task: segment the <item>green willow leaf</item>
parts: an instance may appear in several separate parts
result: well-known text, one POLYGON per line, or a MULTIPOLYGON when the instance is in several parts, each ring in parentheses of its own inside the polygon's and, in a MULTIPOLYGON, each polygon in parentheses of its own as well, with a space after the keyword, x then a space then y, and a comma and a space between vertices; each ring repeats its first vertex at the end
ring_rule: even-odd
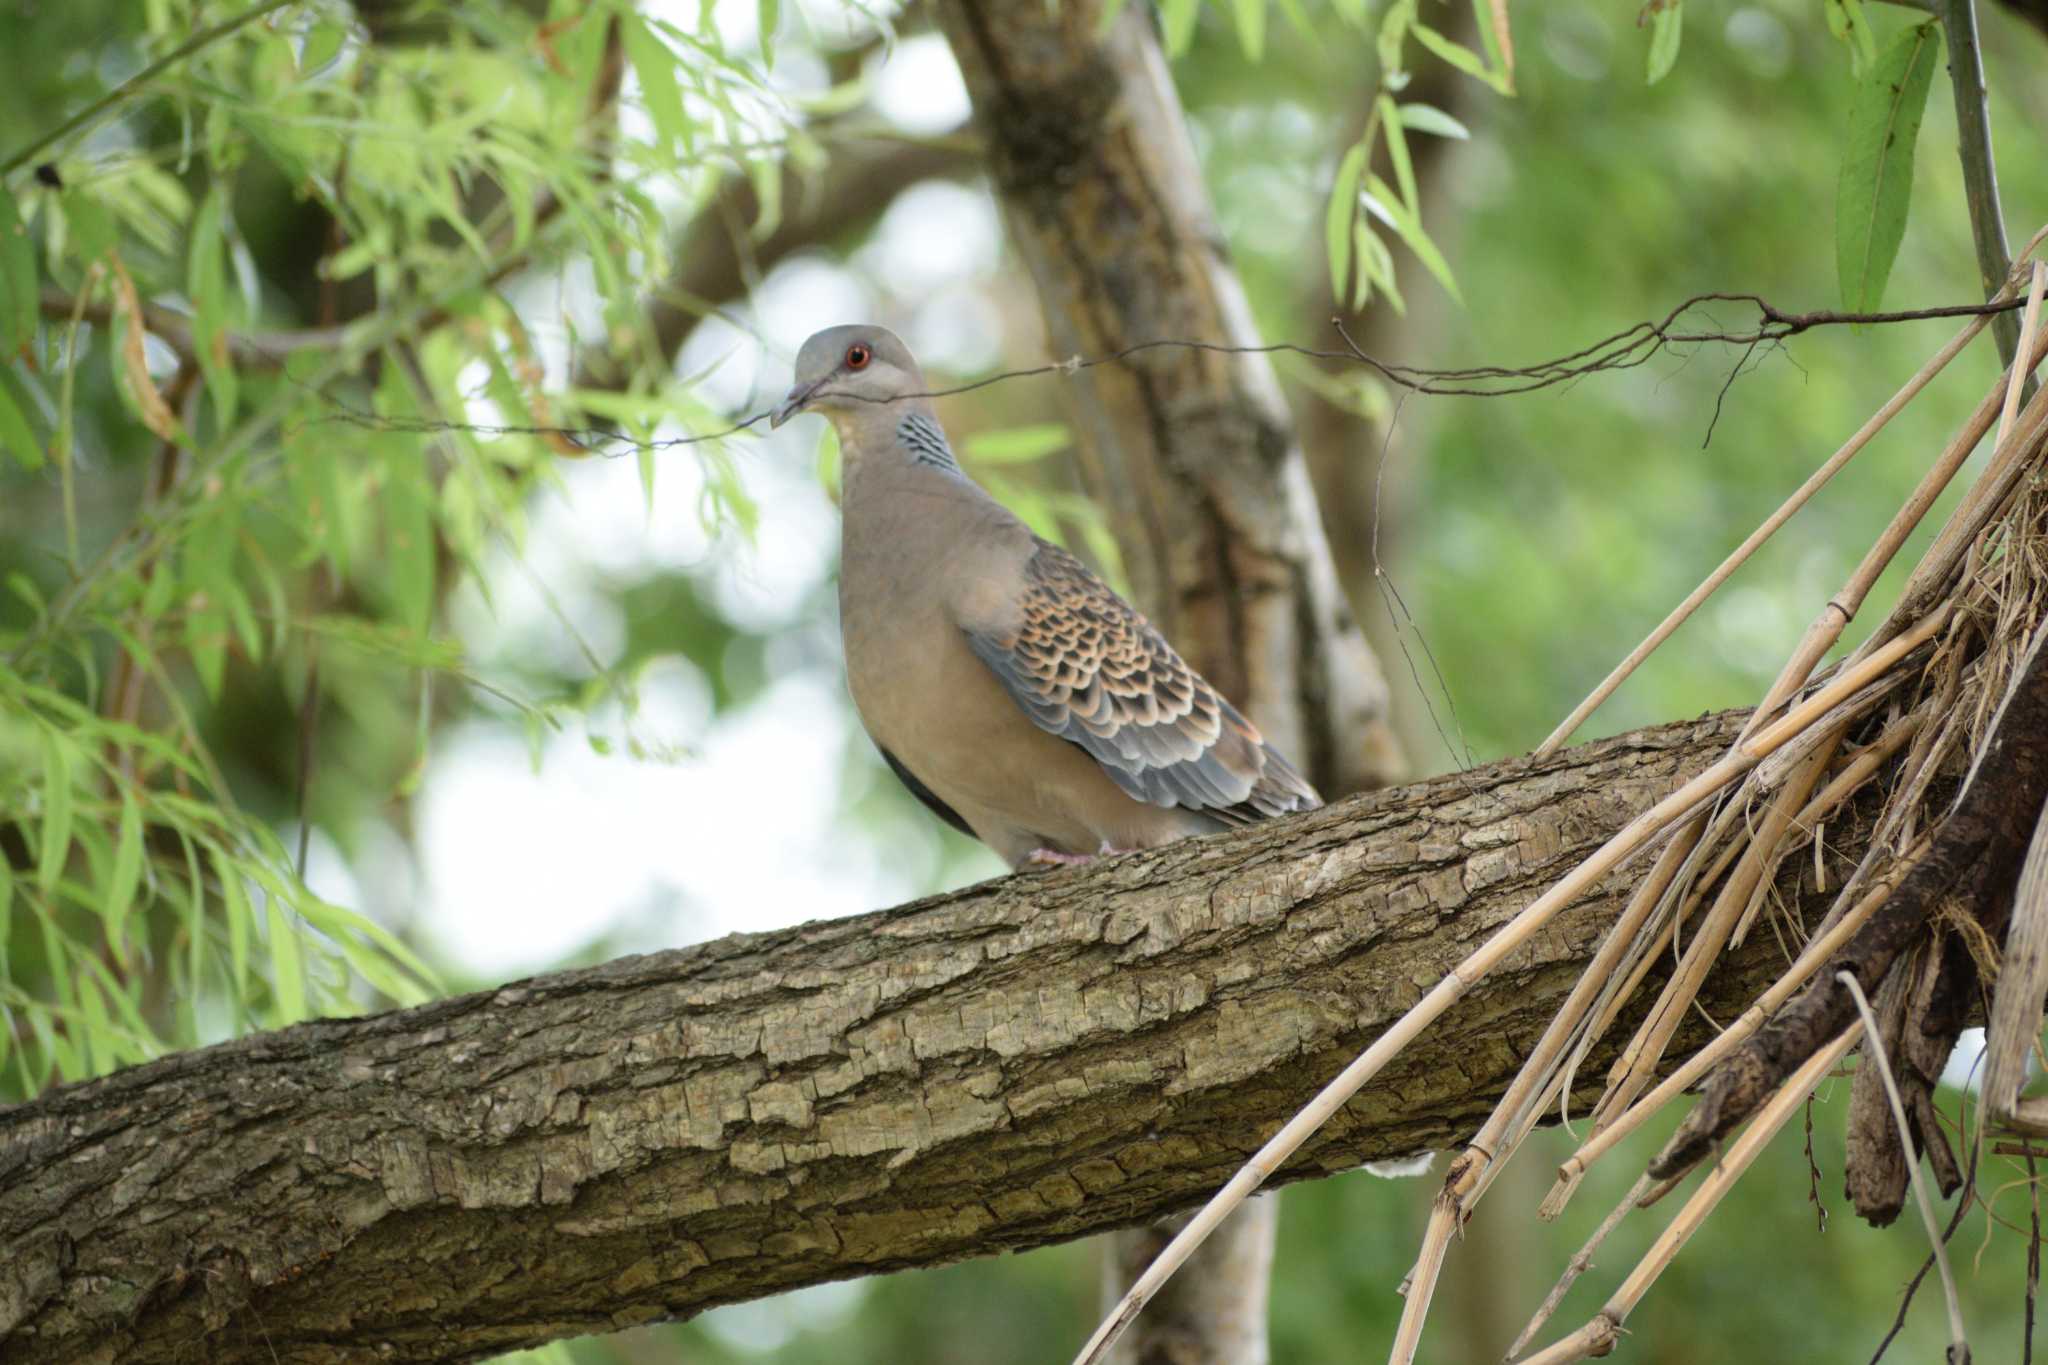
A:
POLYGON ((1876 57, 1875 38, 1859 0, 1824 0, 1825 19, 1831 35, 1845 43, 1850 51, 1852 75, 1860 76, 1876 57))
POLYGON ((108 946, 120 960, 126 957, 126 925, 139 888, 143 858, 141 809, 133 791, 124 791, 112 864, 103 889, 101 911, 108 946))
POLYGON ((1265 37, 1265 0, 1234 0, 1234 17, 1241 45, 1247 57, 1256 64, 1262 57, 1265 37))
POLYGON ((1406 141, 1403 122, 1391 97, 1383 94, 1378 99, 1382 132, 1401 197, 1402 204, 1411 215, 1419 213, 1419 192, 1406 141))
POLYGON ((1347 151, 1339 166, 1326 210, 1326 241, 1332 293, 1336 297, 1342 299, 1349 271, 1352 242, 1351 225, 1356 211, 1358 190, 1369 150, 1365 143, 1359 141, 1347 151))
POLYGON ((1836 229, 1839 277, 1845 309, 1858 312, 1874 311, 1880 306, 1889 274, 1903 239, 1913 178, 1915 145, 1941 48, 1939 24, 1931 19, 1896 35, 1866 72, 1852 99, 1847 146, 1838 183, 1836 229))
POLYGON ((1199 15, 1199 0, 1161 0, 1161 23, 1169 57, 1177 57, 1185 53, 1191 44, 1199 15))
POLYGON ((1646 63, 1647 84, 1656 85, 1672 70, 1679 54, 1682 36, 1682 0, 1653 0, 1650 14, 1651 40, 1646 63))
POLYGON ((72 840, 73 814, 73 791, 69 750, 66 741, 54 731, 45 731, 43 739, 43 813, 38 852, 37 885, 46 897, 53 892, 67 862, 72 840))
POLYGON ((217 183, 202 201, 193 221, 186 285, 194 308, 194 335, 199 360, 215 405, 217 422, 224 427, 233 422, 238 398, 238 370, 225 351, 224 334, 229 322, 223 249, 226 238, 224 194, 217 183))
POLYGON ((1511 93, 1505 73, 1490 68, 1483 57, 1431 28, 1418 22, 1412 25, 1410 32, 1428 50, 1455 68, 1480 80, 1502 94, 1511 93))
MULTIPOLYGON (((12 908, 14 892, 14 876, 7 859, 0 858, 0 980, 12 979, 9 965, 9 945, 12 923, 12 908)), ((0 1037, 9 1031, 0 1027, 0 1037)))
POLYGON ((1383 88, 1395 92, 1405 87, 1409 79, 1403 60, 1403 49, 1407 36, 1417 21, 1419 0, 1391 0, 1382 16, 1376 39, 1376 50, 1383 88))
POLYGON ((278 896, 273 893, 266 896, 268 938, 271 954, 274 1007, 273 1022, 280 1026, 298 1022, 307 1017, 306 982, 297 926, 278 896))
POLYGON ((4 379, 0 379, 0 449, 6 449, 25 470, 33 471, 41 467, 47 458, 42 444, 16 401, 9 385, 4 379))
POLYGON ((1422 226, 1419 217, 1398 203, 1395 192, 1374 174, 1367 178, 1362 202, 1394 231, 1454 299, 1462 303, 1462 295, 1450 266, 1422 226))
POLYGON ((639 82, 647 113, 657 133, 672 154, 691 145, 693 134, 675 74, 676 56, 645 22, 633 13, 627 12, 619 17, 621 39, 639 82))
POLYGON ((1456 140, 1469 140, 1471 135, 1466 125, 1442 110, 1424 103, 1411 103, 1398 106, 1402 125, 1409 130, 1456 140))
POLYGON ((4 186, 0 184, 0 359, 10 360, 32 340, 37 322, 39 305, 34 247, 26 225, 19 215, 15 200, 4 186))
POLYGON ((1355 224, 1355 241, 1361 276, 1361 296, 1369 288, 1376 288, 1385 296, 1397 315, 1405 316, 1405 301, 1398 287, 1395 267, 1390 251, 1366 221, 1362 219, 1355 224))

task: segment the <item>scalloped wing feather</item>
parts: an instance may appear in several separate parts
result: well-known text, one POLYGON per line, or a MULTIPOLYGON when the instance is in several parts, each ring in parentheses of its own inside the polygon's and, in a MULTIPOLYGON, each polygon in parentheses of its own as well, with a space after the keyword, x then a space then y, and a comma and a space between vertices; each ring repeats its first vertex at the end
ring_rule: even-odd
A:
POLYGON ((1128 795, 1151 805, 1199 810, 1231 825, 1320 806, 1320 797, 1260 733, 1177 654, 1153 627, 1079 560, 1052 543, 1040 540, 1025 567, 1020 617, 1011 630, 966 632, 971 646, 1035 724, 1087 751, 1128 795))

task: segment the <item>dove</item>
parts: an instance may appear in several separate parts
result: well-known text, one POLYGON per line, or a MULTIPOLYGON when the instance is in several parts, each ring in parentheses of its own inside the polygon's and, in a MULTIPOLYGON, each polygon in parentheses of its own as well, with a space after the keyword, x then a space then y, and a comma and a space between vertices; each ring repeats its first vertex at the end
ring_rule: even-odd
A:
POLYGON ((922 372, 902 340, 880 325, 843 325, 816 332, 799 349, 791 391, 769 416, 776 427, 803 411, 823 415, 837 431, 842 459, 840 613, 848 686, 860 720, 892 772, 940 819, 987 844, 1014 869, 1077 863, 1321 806, 1320 796, 1254 726, 1181 658, 1153 626, 1078 558, 1034 533, 964 472, 930 403, 922 372))

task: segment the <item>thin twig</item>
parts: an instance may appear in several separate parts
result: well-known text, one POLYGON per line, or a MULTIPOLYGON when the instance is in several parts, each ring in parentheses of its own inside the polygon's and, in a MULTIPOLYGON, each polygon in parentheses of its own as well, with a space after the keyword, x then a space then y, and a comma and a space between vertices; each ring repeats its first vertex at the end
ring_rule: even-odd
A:
POLYGON ((1904 1106, 1891 1071, 1877 1023, 1863 990, 1854 973, 1846 970, 1835 973, 1835 980, 1849 992, 1863 1021, 1865 1051, 1872 1065, 1877 1067, 1893 1114, 1915 1198, 1926 1226, 1946 1297, 1950 1328, 1949 1365, 1967 1365, 1970 1355, 1954 1278, 1945 1253, 1944 1241, 1913 1143, 1904 1106))
POLYGON ((2030 1238, 2028 1252, 2023 1339, 2022 1365, 2031 1365, 2036 1309, 2040 1278, 2042 1238, 2040 1207, 2040 1187, 2036 1177, 2035 1158, 2031 1151, 2026 1156, 2029 1190, 2030 1216, 2030 1238))

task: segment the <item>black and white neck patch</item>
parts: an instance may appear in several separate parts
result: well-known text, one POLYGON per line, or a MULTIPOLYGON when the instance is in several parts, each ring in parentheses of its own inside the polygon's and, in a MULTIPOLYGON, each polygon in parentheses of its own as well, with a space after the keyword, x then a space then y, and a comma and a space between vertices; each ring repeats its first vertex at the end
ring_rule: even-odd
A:
POLYGON ((942 429, 934 419, 922 413, 913 412, 902 419, 898 429, 898 437, 911 452, 915 461, 920 464, 956 471, 960 468, 942 429))

